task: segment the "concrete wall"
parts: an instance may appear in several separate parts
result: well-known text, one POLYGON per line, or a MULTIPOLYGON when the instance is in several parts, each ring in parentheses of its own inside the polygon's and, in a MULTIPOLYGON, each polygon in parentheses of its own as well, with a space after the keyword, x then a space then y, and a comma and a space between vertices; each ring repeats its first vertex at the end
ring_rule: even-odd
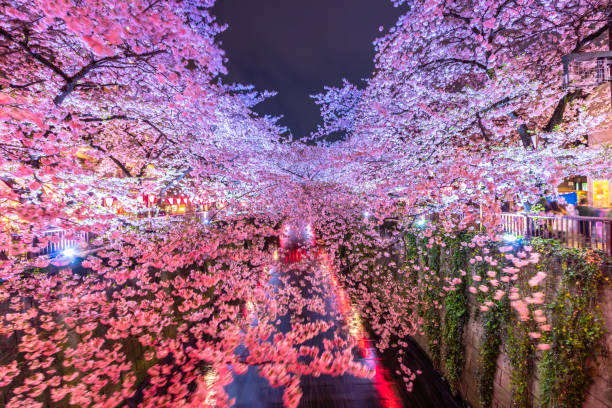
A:
MULTIPOLYGON (((596 372, 593 383, 587 395, 583 408, 612 408, 612 285, 608 284, 600 292, 600 298, 598 302, 601 306, 605 321, 607 332, 604 339, 604 345, 607 345, 607 355, 600 357, 594 366, 596 372)), ((473 408, 479 408, 478 372, 480 367, 480 360, 479 349, 484 329, 481 321, 477 316, 476 310, 477 305, 474 297, 470 295, 469 301, 470 307, 470 318, 464 328, 463 341, 465 348, 465 357, 459 389, 461 395, 473 408)), ((497 361, 497 370, 495 378, 492 408, 511 408, 510 378, 511 374, 511 365, 503 344, 502 349, 497 361)), ((531 391, 532 407, 539 407, 539 389, 536 369, 532 376, 531 391)), ((424 350, 429 354, 427 337, 418 335, 415 339, 424 350)), ((546 288, 547 302, 556 291, 556 284, 552 284, 546 288)), ((444 259, 440 264, 444 265, 444 259)), ((444 346, 442 344, 442 354, 444 346)), ((444 371, 444 367, 440 368, 444 371)))

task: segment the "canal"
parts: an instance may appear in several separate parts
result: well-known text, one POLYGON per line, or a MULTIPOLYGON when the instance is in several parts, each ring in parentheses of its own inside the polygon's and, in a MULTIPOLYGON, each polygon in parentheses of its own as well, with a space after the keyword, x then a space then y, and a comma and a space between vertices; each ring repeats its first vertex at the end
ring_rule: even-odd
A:
MULTIPOLYGON (((410 393, 397 373, 397 357, 390 354, 380 355, 375 347, 375 343, 365 328, 368 322, 362 322, 358 312, 354 309, 330 268, 319 255, 313 259, 306 259, 271 269, 268 287, 269 295, 279 300, 285 313, 278 319, 275 326, 279 333, 287 334, 297 325, 323 321, 331 328, 316 335, 302 345, 316 346, 322 351, 335 339, 341 338, 352 340, 352 358, 368 367, 373 374, 370 378, 360 378, 346 373, 302 375, 299 380, 302 395, 298 406, 302 408, 318 407, 375 408, 462 408, 464 404, 452 395, 447 384, 434 369, 430 360, 414 341, 406 339, 408 346, 404 351, 404 361, 415 375, 410 393)), ((283 407, 283 387, 273 387, 260 375, 258 366, 250 366, 247 372, 241 375, 234 374, 232 383, 225 387, 230 399, 235 398, 237 408, 254 408, 283 407)), ((252 324, 257 324, 255 316, 252 324)))

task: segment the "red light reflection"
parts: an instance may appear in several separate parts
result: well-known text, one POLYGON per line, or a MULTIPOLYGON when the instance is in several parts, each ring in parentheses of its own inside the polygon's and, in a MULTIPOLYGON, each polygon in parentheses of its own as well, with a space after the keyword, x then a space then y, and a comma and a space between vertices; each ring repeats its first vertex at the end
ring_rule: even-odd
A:
POLYGON ((353 320, 353 328, 357 330, 351 330, 351 335, 355 337, 358 345, 359 351, 369 368, 374 370, 375 374, 372 380, 375 388, 379 396, 379 402, 383 408, 402 408, 403 405, 398 395, 395 384, 388 379, 387 371, 381 364, 373 345, 373 341, 369 337, 359 322, 359 314, 354 310, 346 293, 339 283, 337 278, 333 272, 329 260, 323 251, 319 252, 321 262, 324 268, 328 272, 336 297, 338 308, 341 314, 349 321, 353 320))

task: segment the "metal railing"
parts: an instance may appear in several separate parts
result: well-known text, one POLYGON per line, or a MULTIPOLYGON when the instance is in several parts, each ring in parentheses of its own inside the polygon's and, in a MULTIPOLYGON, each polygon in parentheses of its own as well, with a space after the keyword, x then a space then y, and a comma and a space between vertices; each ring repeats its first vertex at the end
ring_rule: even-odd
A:
POLYGON ((43 237, 50 240, 45 247, 35 253, 34 256, 43 255, 52 255, 70 248, 79 248, 84 249, 89 247, 93 238, 92 234, 89 231, 75 232, 70 233, 65 230, 60 228, 48 230, 43 233, 43 237))
MULTIPOLYGON (((28 258, 33 258, 44 255, 49 255, 53 256, 72 247, 77 251, 86 251, 94 249, 93 241, 98 235, 88 231, 68 231, 62 228, 50 227, 50 229, 46 230, 34 240, 34 244, 38 249, 29 251, 26 253, 19 252, 20 256, 24 256, 28 258)), ((201 211, 183 213, 149 217, 143 220, 151 222, 164 220, 172 223, 179 222, 186 218, 200 218, 209 213, 201 211)), ((8 251, 0 250, 0 261, 17 255, 8 251)), ((19 234, 11 234, 12 239, 15 243, 21 239, 19 234)))
POLYGON ((527 239, 534 237, 559 240, 563 245, 570 247, 598 250, 612 256, 612 218, 570 216, 554 216, 502 213, 501 218, 504 232, 523 237, 527 239))

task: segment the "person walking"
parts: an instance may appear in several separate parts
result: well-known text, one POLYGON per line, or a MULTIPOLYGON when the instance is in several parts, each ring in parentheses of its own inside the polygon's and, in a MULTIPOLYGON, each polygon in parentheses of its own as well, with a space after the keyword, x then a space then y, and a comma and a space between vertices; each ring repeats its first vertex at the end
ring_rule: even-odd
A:
MULTIPOLYGON (((580 217, 597 217, 597 211, 592 207, 588 206, 588 202, 587 199, 583 197, 580 201, 580 205, 576 208, 580 217)), ((586 246, 589 246, 591 241, 591 220, 579 220, 579 226, 580 234, 583 235, 586 246)))

